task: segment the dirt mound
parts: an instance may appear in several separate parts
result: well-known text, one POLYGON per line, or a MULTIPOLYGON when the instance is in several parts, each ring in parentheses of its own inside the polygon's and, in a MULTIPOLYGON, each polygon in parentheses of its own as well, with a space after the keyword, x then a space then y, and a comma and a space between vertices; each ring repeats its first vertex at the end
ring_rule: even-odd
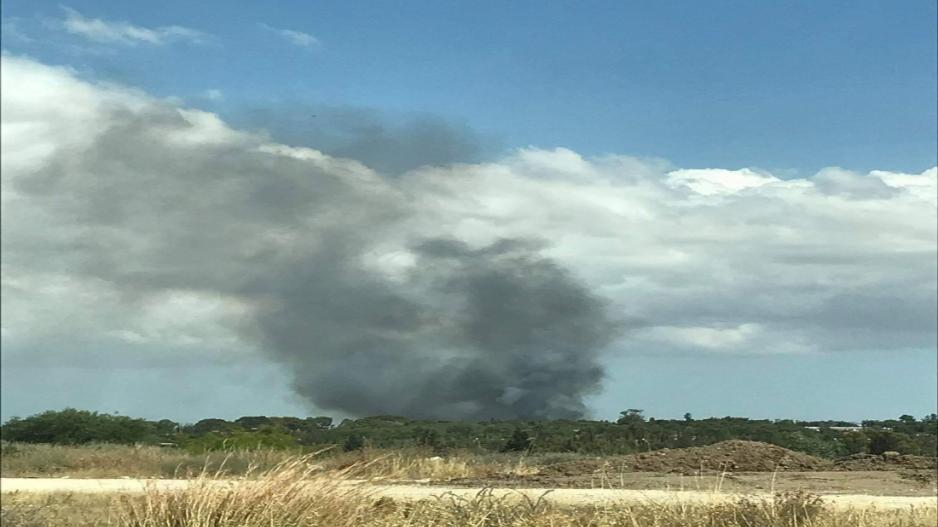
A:
POLYGON ((834 460, 833 470, 858 471, 899 470, 911 470, 934 471, 938 467, 935 457, 930 457, 910 455, 890 455, 857 454, 834 460))
POLYGON ((620 457, 562 463, 545 467, 541 473, 571 476, 605 471, 612 472, 658 472, 690 474, 727 471, 734 472, 810 471, 829 469, 832 462, 770 444, 751 441, 731 440, 707 446, 678 449, 666 449, 620 457))

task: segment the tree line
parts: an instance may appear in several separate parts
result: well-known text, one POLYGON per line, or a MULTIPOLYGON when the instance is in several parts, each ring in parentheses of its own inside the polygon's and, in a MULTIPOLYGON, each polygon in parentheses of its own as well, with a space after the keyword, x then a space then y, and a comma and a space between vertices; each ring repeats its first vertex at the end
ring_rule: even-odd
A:
POLYGON ((333 444, 347 451, 363 448, 401 448, 422 447, 441 453, 456 450, 485 451, 576 452, 593 455, 626 454, 668 448, 703 446, 730 439, 761 441, 818 456, 832 458, 862 453, 879 454, 886 451, 932 456, 938 451, 938 415, 932 414, 919 419, 907 414, 892 420, 867 420, 856 430, 842 428, 856 426, 840 421, 757 420, 737 417, 695 419, 688 413, 680 420, 646 418, 641 410, 631 409, 622 412, 618 421, 572 420, 516 420, 471 422, 410 419, 398 416, 378 416, 344 420, 336 425, 330 417, 286 417, 246 416, 231 421, 217 418, 204 419, 193 424, 181 424, 167 419, 156 421, 73 409, 49 411, 24 418, 12 418, 0 427, 0 439, 9 442, 64 444, 109 443, 177 446, 193 451, 259 448, 310 450, 333 444))

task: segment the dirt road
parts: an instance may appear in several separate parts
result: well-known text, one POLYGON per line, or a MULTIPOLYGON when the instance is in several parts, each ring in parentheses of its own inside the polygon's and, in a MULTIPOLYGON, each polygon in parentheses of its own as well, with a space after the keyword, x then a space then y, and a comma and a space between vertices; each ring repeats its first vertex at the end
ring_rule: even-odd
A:
POLYGON ((753 494, 766 493, 773 489, 778 492, 802 491, 817 494, 910 496, 929 497, 938 494, 934 473, 903 471, 859 471, 755 472, 729 472, 721 474, 705 474, 689 476, 662 472, 611 472, 605 473, 590 472, 570 475, 543 473, 520 476, 502 475, 494 477, 479 477, 455 479, 440 483, 447 485, 475 488, 578 488, 582 489, 605 488, 640 490, 680 490, 711 491, 715 489, 732 494, 753 494))
MULTIPOLYGON (((740 495, 727 493, 695 491, 597 489, 540 489, 493 489, 493 495, 527 496, 536 500, 539 496, 559 505, 597 505, 619 503, 644 503, 649 502, 662 504, 717 503, 729 500, 740 495)), ((186 488, 190 484, 190 480, 96 479, 2 478, 0 482, 0 493, 18 492, 43 493, 63 492, 70 493, 142 493, 148 486, 162 490, 178 490, 186 488)), ((414 500, 444 495, 449 495, 470 498, 483 489, 424 485, 379 485, 361 481, 348 481, 348 485, 359 485, 372 495, 404 500, 414 500)), ((906 496, 835 495, 826 495, 823 500, 836 508, 873 507, 880 509, 906 509, 910 507, 938 507, 938 496, 906 496)), ((221 486, 248 483, 231 480, 214 482, 221 486)), ((769 494, 748 494, 756 498, 768 498, 769 494)))

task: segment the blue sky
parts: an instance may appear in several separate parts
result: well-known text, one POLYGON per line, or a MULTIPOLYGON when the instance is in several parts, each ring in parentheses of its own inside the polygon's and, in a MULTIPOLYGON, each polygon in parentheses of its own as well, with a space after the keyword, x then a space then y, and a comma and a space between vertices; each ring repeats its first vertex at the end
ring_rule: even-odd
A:
POLYGON ((28 43, 5 37, 3 47, 51 63, 68 64, 97 77, 135 86, 154 94, 195 99, 212 88, 224 93, 224 103, 204 104, 226 115, 248 106, 276 107, 278 103, 364 107, 394 114, 427 113, 465 124, 503 148, 564 146, 587 155, 612 153, 665 158, 681 166, 757 167, 810 173, 828 165, 863 171, 880 168, 918 172, 936 164, 936 103, 936 3, 928 0, 903 2, 668 2, 473 2, 471 9, 457 2, 278 2, 277 10, 262 2, 67 2, 85 17, 124 21, 143 27, 182 26, 208 33, 211 42, 196 45, 97 47, 78 36, 51 32, 42 26, 65 16, 59 2, 5 1, 3 14, 35 40, 28 43), (319 43, 308 48, 294 45, 263 26, 312 34, 319 43), (68 44, 90 47, 92 51, 78 52, 68 44))
MULTIPOLYGON (((840 419, 859 422, 864 419, 891 418, 910 413, 918 417, 934 412, 937 360, 933 349, 894 355, 870 353, 832 355, 756 357, 733 356, 719 359, 709 356, 654 357, 645 355, 617 360, 612 366, 604 391, 590 399, 591 417, 613 420, 626 408, 643 408, 649 416, 680 419, 686 411, 698 417, 740 416, 761 419, 840 419)), ((151 418, 169 417, 185 422, 195 422, 209 415, 233 420, 244 415, 306 415, 313 412, 282 383, 289 372, 267 363, 227 364, 223 362, 209 367, 181 368, 112 369, 105 371, 72 366, 50 367, 3 368, 4 401, 1 417, 22 416, 52 408, 77 407, 151 418)), ((322 413, 342 417, 335 411, 322 413)))
MULTIPOLYGON (((512 186, 427 176, 405 188, 445 209, 435 220, 468 241, 485 238, 457 221, 474 209, 437 189, 453 184, 452 194, 515 208, 490 228, 521 236, 557 228, 553 220, 539 224, 540 202, 568 222, 552 255, 604 295, 628 318, 661 317, 658 324, 638 329, 603 358, 607 373, 601 391, 586 398, 593 417, 613 419, 620 409, 638 407, 660 417, 741 415, 762 418, 883 418, 938 411, 935 311, 933 169, 938 163, 938 5, 935 1, 716 2, 316 2, 205 2, 4 1, 2 50, 31 64, 68 67, 80 81, 116 84, 175 104, 216 113, 233 127, 268 134, 272 140, 353 158, 393 177, 419 166, 489 161, 511 174, 512 186), (654 201, 675 198, 665 180, 705 190, 672 206, 688 211, 686 222, 654 201), (604 177, 618 170, 649 185, 608 192, 604 177), (587 208, 574 215, 581 190, 590 208, 621 198, 609 220, 587 208), (622 232, 622 253, 607 239, 588 241, 586 230, 622 232), (776 189, 728 203, 733 192, 759 185, 776 189), (551 188, 553 178, 577 173, 576 190, 551 188), (625 209, 647 213, 653 224, 624 223, 625 209), (605 155, 632 156, 612 168, 601 160, 605 155), (816 189, 807 199, 797 188, 816 189)), ((130 361, 111 368, 71 359, 54 366, 52 349, 85 341, 120 348, 113 336, 130 331, 151 350, 172 325, 164 313, 122 322, 117 308, 102 309, 101 321, 85 321, 88 308, 76 303, 72 315, 53 316, 68 301, 29 291, 36 255, 10 232, 8 302, 32 313, 5 318, 2 418, 68 405, 127 414, 182 419, 306 413, 310 406, 289 389, 290 362, 204 359, 193 367, 130 361), (73 339, 45 331, 66 318, 87 333, 73 339)), ((60 78, 17 63, 20 78, 60 78)), ((213 333, 194 336, 210 348, 225 340, 213 333)), ((136 223, 134 234, 162 232, 136 223)), ((69 280, 94 282, 76 272, 69 280)))

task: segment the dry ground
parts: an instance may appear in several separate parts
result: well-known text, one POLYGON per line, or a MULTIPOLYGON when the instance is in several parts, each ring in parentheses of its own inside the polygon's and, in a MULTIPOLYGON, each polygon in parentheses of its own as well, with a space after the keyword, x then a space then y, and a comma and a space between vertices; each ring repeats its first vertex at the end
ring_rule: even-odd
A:
POLYGON ((733 441, 698 448, 658 451, 627 456, 595 457, 572 454, 523 455, 454 453, 443 458, 421 450, 391 451, 329 452, 299 457, 290 452, 246 451, 201 456, 174 450, 112 446, 68 447, 5 445, 2 461, 2 526, 18 527, 48 526, 183 527, 356 526, 455 526, 698 527, 914 527, 938 525, 935 459, 910 456, 862 456, 839 460, 825 460, 760 443, 733 441))
MULTIPOLYGON (((388 478, 354 479, 354 474, 367 473, 368 466, 323 470, 315 457, 297 457, 274 468, 235 479, 222 475, 203 473, 195 479, 134 479, 0 478, 2 525, 12 527, 79 527, 102 526, 125 527, 268 527, 273 525, 299 527, 353 526, 370 527, 435 527, 475 525, 481 527, 798 527, 931 527, 938 523, 938 507, 934 496, 815 495, 803 492, 739 494, 718 489, 680 491, 621 489, 484 489, 441 485, 389 484, 388 478)), ((523 476, 527 472, 517 469, 514 474, 523 476)))
MULTIPOLYGON (((647 504, 712 504, 724 502, 744 495, 768 500, 776 493, 767 491, 743 491, 727 488, 668 490, 661 487, 655 489, 595 488, 591 489, 497 488, 489 490, 497 497, 526 496, 533 499, 543 496, 552 503, 567 506, 601 505, 613 503, 647 504)), ((97 479, 3 478, 0 482, 0 490, 4 493, 88 493, 92 494, 141 493, 151 490, 162 491, 181 491, 189 488, 191 480, 97 479)), ((446 495, 470 498, 484 491, 486 487, 474 488, 404 482, 385 484, 362 480, 344 480, 341 485, 359 488, 374 496, 403 500, 417 500, 446 495)), ((874 495, 858 493, 824 493, 821 498, 832 506, 844 508, 874 506, 879 509, 904 509, 910 506, 927 507, 938 505, 938 497, 926 494, 904 495, 874 495)), ((212 485, 222 488, 257 484, 252 480, 213 480, 212 485)), ((777 493, 787 489, 776 488, 777 493)), ((804 486, 796 490, 805 491, 804 486)))
POLYGON ((474 487, 587 488, 601 488, 644 490, 710 490, 717 489, 732 493, 755 493, 777 491, 805 491, 817 494, 865 494, 877 496, 935 496, 938 492, 934 479, 917 473, 890 471, 819 471, 815 472, 754 472, 711 474, 688 476, 680 474, 656 472, 605 472, 574 475, 544 475, 540 474, 483 478, 460 478, 447 481, 448 485, 474 487))

